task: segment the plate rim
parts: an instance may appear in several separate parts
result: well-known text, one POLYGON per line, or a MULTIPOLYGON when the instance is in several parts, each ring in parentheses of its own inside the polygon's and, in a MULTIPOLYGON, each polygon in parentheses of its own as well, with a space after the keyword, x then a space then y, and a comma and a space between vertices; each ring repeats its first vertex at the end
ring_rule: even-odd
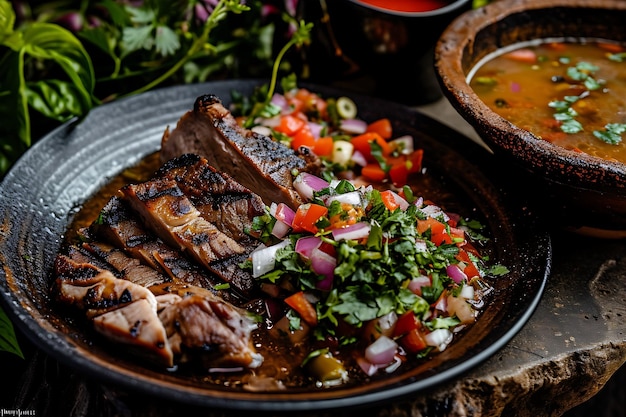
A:
MULTIPOLYGON (((474 357, 469 360, 428 377, 382 390, 349 397, 334 396, 327 398, 291 401, 287 400, 265 400, 243 399, 236 395, 237 399, 220 397, 221 391, 216 391, 217 396, 210 397, 193 389, 163 381, 161 385, 157 385, 145 375, 133 373, 128 375, 111 369, 104 364, 97 364, 85 357, 67 354, 74 347, 54 333, 42 334, 40 324, 26 306, 22 305, 16 294, 7 284, 6 271, 0 270, 1 301, 7 313, 31 342, 71 368, 99 379, 152 395, 163 396, 165 391, 169 393, 168 398, 200 406, 212 406, 225 409, 240 410, 289 411, 351 407, 377 404, 396 398, 403 397, 440 384, 466 372, 488 359, 510 341, 529 320, 541 300, 550 271, 552 254, 550 234, 545 232, 536 238, 541 241, 545 251, 544 263, 538 266, 544 269, 535 294, 525 306, 527 310, 519 315, 512 326, 494 343, 483 349, 474 357)), ((196 89, 200 91, 218 87, 222 89, 243 85, 249 87, 259 85, 266 81, 253 79, 221 81, 162 88, 97 107, 80 124, 76 118, 55 129, 34 144, 14 165, 0 184, 0 196, 4 196, 8 185, 12 184, 13 179, 36 154, 42 152, 46 145, 57 137, 71 134, 75 128, 97 118, 101 114, 106 114, 117 108, 144 102, 158 101, 158 97, 167 97, 196 89)), ((361 100, 366 99, 388 104, 393 108, 406 109, 418 119, 426 120, 442 132, 453 133, 449 139, 457 145, 471 148, 480 146, 458 132, 421 113, 404 106, 333 88, 300 83, 305 87, 327 93, 341 93, 361 100)), ((183 113, 172 116, 176 121, 183 113)), ((0 206, 0 214, 7 210, 0 206)), ((188 104, 189 109, 193 104, 192 99, 188 104)), ((0 238, 0 248, 4 245, 0 238)), ((72 221, 68 217, 67 224, 72 221)))

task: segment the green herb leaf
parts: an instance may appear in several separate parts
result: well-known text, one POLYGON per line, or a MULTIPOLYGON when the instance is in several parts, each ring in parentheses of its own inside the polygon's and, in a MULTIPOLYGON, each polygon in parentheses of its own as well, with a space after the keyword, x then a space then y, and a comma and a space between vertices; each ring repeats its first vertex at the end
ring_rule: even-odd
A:
POLYGON ((13 326, 5 312, 0 307, 0 350, 15 354, 24 360, 24 356, 19 346, 15 333, 13 326))

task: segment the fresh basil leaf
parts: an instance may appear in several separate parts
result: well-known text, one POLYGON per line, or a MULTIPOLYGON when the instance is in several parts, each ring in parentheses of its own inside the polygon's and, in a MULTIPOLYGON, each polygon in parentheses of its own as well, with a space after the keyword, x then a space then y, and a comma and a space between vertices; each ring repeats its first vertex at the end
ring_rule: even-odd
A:
POLYGON ((50 80, 31 83, 27 83, 26 96, 29 105, 34 109, 46 116, 60 122, 64 122, 75 116, 86 114, 89 110, 91 106, 90 102, 83 100, 84 96, 74 84, 60 80, 50 80))
POLYGON ((11 3, 7 1, 0 1, 0 42, 4 43, 4 39, 12 33, 14 29, 15 19, 16 17, 12 7, 11 3))

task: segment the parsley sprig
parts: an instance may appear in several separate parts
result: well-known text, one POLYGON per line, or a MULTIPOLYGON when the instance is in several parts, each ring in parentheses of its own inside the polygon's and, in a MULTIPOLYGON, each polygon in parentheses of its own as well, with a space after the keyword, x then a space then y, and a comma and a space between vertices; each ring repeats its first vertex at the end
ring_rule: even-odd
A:
MULTIPOLYGON (((547 104, 556 111, 553 115, 554 119, 560 122, 560 130, 568 134, 573 134, 581 132, 584 130, 582 123, 575 118, 580 114, 573 108, 574 104, 590 95, 592 91, 598 90, 606 84, 606 80, 598 79, 594 76, 599 70, 598 66, 585 62, 580 62, 573 66, 567 68, 566 72, 568 77, 584 86, 587 90, 579 95, 569 95, 564 97, 563 100, 554 100, 547 104)), ((622 134, 626 132, 626 124, 622 123, 609 123, 605 125, 604 130, 595 130, 591 133, 597 138, 608 144, 616 145, 622 142, 622 134)), ((607 55, 609 59, 618 62, 623 62, 626 54, 621 53, 607 55)))

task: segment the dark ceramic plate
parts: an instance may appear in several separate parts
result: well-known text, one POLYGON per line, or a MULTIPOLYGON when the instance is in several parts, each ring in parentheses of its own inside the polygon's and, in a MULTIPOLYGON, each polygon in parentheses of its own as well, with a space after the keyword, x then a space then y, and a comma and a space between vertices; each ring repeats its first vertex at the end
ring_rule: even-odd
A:
MULTIPOLYGON (((202 406, 244 410, 310 410, 368 405, 406 396, 460 375, 487 359, 509 341, 529 319, 539 301, 550 269, 551 247, 549 238, 526 203, 494 180, 499 177, 496 164, 484 150, 462 136, 427 117, 396 104, 355 96, 362 117, 369 121, 386 115, 394 120, 396 132, 413 134, 418 145, 424 149, 426 173, 418 183, 425 197, 431 197, 453 210, 483 221, 492 240, 489 250, 493 261, 507 266, 512 273, 493 281, 495 294, 474 326, 435 359, 409 371, 383 380, 345 388, 264 393, 239 391, 227 387, 203 384, 201 380, 147 367, 116 351, 111 351, 85 338, 84 332, 56 308, 49 296, 52 266, 69 224, 83 203, 120 172, 158 150, 162 133, 167 125, 174 126, 179 117, 192 107, 195 97, 212 92, 227 102, 233 88, 247 94, 260 82, 251 80, 212 83, 162 89, 99 107, 80 122, 67 123, 36 143, 6 176, 0 187, 0 287, 5 308, 18 328, 42 350, 78 371, 107 383, 167 399, 202 406)), ((313 86, 325 96, 340 96, 341 92, 313 86)))

